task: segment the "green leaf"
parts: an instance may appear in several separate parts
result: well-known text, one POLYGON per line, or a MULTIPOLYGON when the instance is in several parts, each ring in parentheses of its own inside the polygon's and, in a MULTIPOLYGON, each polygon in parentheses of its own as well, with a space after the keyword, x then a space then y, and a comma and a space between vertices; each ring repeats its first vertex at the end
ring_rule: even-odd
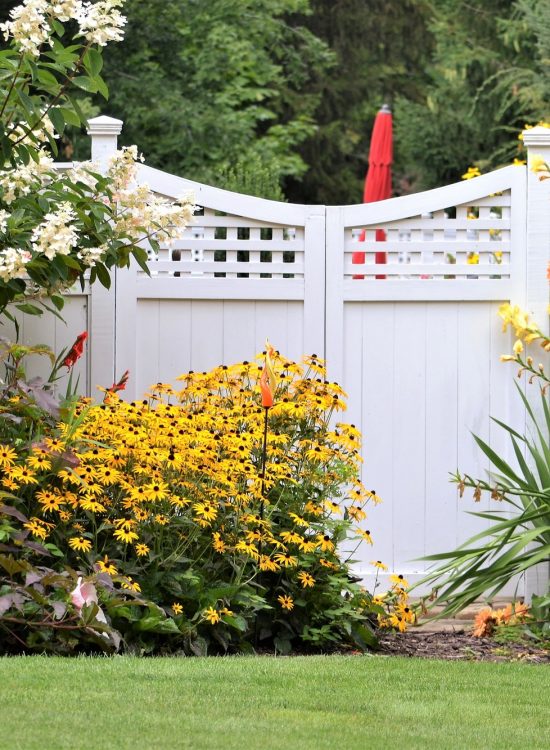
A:
POLYGON ((102 95, 105 100, 108 100, 109 96, 109 90, 105 82, 100 76, 97 76, 93 79, 97 87, 97 91, 102 95))
POLYGON ((366 625, 359 623, 357 624, 353 624, 351 630, 351 634, 357 645, 363 650, 371 649, 375 650, 379 648, 379 642, 373 630, 372 630, 366 625))
POLYGON ((27 314, 32 315, 43 315, 43 309, 30 303, 23 303, 21 304, 16 304, 16 308, 20 311, 27 314))
POLYGON ((103 61, 102 54, 98 50, 94 48, 90 48, 86 53, 83 60, 84 65, 86 69, 90 74, 93 77, 97 76, 101 71, 103 67, 103 61))
POLYGON ((60 550, 55 544, 51 543, 45 543, 44 546, 53 556, 62 558, 65 557, 65 553, 60 550))
POLYGON ((67 107, 59 107, 60 111, 65 119, 66 123, 75 127, 80 127, 81 121, 77 113, 71 109, 67 107))
POLYGON ((63 36, 65 30, 63 24, 54 18, 50 17, 49 21, 51 27, 59 37, 63 36))
POLYGON ((287 655, 291 653, 292 647, 291 641, 285 638, 281 637, 276 637, 274 640, 274 644, 276 651, 284 655, 287 655))
POLYGON ((78 76, 73 79, 73 84, 78 87, 88 92, 95 93, 98 91, 96 80, 91 78, 88 76, 78 76))
POLYGON ((111 278, 109 272, 103 264, 97 264, 93 269, 95 272, 99 281, 106 289, 110 289, 111 283, 111 278))
POLYGON ((223 615, 221 619, 225 623, 231 627, 235 628, 238 632, 245 632, 248 628, 247 622, 245 618, 241 616, 237 615, 223 615))
POLYGON ((61 108, 57 107, 52 107, 49 111, 48 115, 55 129, 59 135, 63 134, 65 127, 65 120, 61 108))
POLYGON ((55 76, 48 70, 42 67, 37 67, 36 72, 36 77, 39 81, 41 83, 49 87, 57 87, 59 84, 55 76))

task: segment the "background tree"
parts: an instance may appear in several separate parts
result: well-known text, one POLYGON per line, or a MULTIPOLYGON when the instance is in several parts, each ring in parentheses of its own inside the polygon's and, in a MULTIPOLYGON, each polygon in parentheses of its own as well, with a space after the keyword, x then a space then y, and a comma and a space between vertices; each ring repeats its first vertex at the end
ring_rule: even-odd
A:
POLYGON ((125 121, 122 143, 138 143, 150 164, 195 180, 224 185, 224 177, 237 162, 241 164, 259 159, 275 180, 267 192, 273 192, 285 175, 300 176, 307 168, 296 147, 314 130, 313 114, 318 100, 318 92, 307 89, 310 81, 324 73, 333 58, 327 47, 300 23, 290 27, 285 20, 297 13, 309 13, 309 0, 211 0, 207 4, 193 0, 151 0, 146 3, 128 0, 126 8, 129 19, 123 43, 107 50, 105 56, 105 78, 111 90, 108 113, 125 121))
MULTIPOLYGON (((429 80, 424 71, 429 62, 433 39, 427 27, 429 5, 423 0, 332 0, 312 0, 312 15, 300 20, 335 52, 338 61, 329 74, 316 80, 314 90, 320 101, 315 116, 319 127, 300 148, 300 154, 309 167, 303 178, 286 180, 286 191, 289 199, 301 202, 336 204, 357 203, 362 200, 364 178, 368 162, 368 151, 374 118, 384 101, 393 104, 399 95, 412 102, 422 101, 424 90, 429 80)), ((407 169, 397 141, 395 171, 397 192, 404 190, 398 183, 407 169)))
POLYGON ((486 170, 508 162, 519 155, 517 135, 527 121, 533 123, 547 116, 549 87, 547 74, 550 43, 550 9, 547 2, 524 0, 512 3, 507 0, 485 0, 481 3, 451 0, 440 0, 431 4, 428 24, 435 46, 429 71, 430 81, 423 91, 422 102, 400 95, 396 102, 396 138, 403 162, 417 174, 416 189, 432 187, 457 180, 469 164, 475 163, 486 170))

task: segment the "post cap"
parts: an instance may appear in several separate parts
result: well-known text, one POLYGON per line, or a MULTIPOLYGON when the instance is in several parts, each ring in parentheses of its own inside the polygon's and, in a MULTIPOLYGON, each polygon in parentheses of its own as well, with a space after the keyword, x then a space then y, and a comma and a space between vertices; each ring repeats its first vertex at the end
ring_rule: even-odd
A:
POLYGON ((87 123, 87 132, 89 136, 100 135, 118 135, 121 133, 123 125, 123 121, 118 119, 103 115, 90 119, 87 123))
POLYGON ((531 147, 550 146, 550 129, 542 126, 537 126, 532 128, 527 129, 522 132, 523 137, 523 141, 526 147, 531 148, 531 147))
POLYGON ((380 113, 384 113, 391 114, 391 108, 389 104, 385 103, 384 103, 379 111, 380 113))

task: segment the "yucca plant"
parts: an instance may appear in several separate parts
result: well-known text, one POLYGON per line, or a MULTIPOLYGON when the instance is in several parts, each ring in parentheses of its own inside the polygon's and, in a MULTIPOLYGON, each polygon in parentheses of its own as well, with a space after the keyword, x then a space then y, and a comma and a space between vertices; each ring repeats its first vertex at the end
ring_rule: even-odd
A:
MULTIPOLYGON (((466 487, 474 488, 474 498, 479 501, 482 492, 489 492, 492 499, 507 504, 501 511, 475 512, 471 515, 494 522, 491 526, 472 537, 453 551, 430 555, 424 559, 442 562, 439 566, 420 581, 418 585, 433 584, 432 604, 444 606, 441 615, 453 615, 483 595, 490 600, 514 577, 525 573, 527 569, 550 560, 550 409, 545 387, 540 389, 542 405, 540 416, 536 414, 525 394, 517 387, 531 424, 531 430, 523 435, 497 419, 492 419, 509 434, 517 464, 517 469, 504 460, 482 439, 474 435, 475 441, 494 467, 487 480, 475 479, 468 475, 454 474, 453 479, 459 486, 461 495, 466 487)), ((546 595, 541 603, 547 608, 550 604, 550 596, 546 595)))

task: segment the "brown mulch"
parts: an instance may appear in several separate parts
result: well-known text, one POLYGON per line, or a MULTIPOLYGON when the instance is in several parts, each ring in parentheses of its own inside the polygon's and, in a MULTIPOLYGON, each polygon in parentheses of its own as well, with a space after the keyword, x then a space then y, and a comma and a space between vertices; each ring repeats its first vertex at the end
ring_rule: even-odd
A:
POLYGON ((477 638, 466 632, 415 632, 411 630, 402 634, 383 632, 379 634, 380 644, 380 654, 391 656, 417 657, 461 661, 522 662, 541 664, 550 664, 550 652, 531 644, 510 642, 500 643, 491 638, 477 638))

